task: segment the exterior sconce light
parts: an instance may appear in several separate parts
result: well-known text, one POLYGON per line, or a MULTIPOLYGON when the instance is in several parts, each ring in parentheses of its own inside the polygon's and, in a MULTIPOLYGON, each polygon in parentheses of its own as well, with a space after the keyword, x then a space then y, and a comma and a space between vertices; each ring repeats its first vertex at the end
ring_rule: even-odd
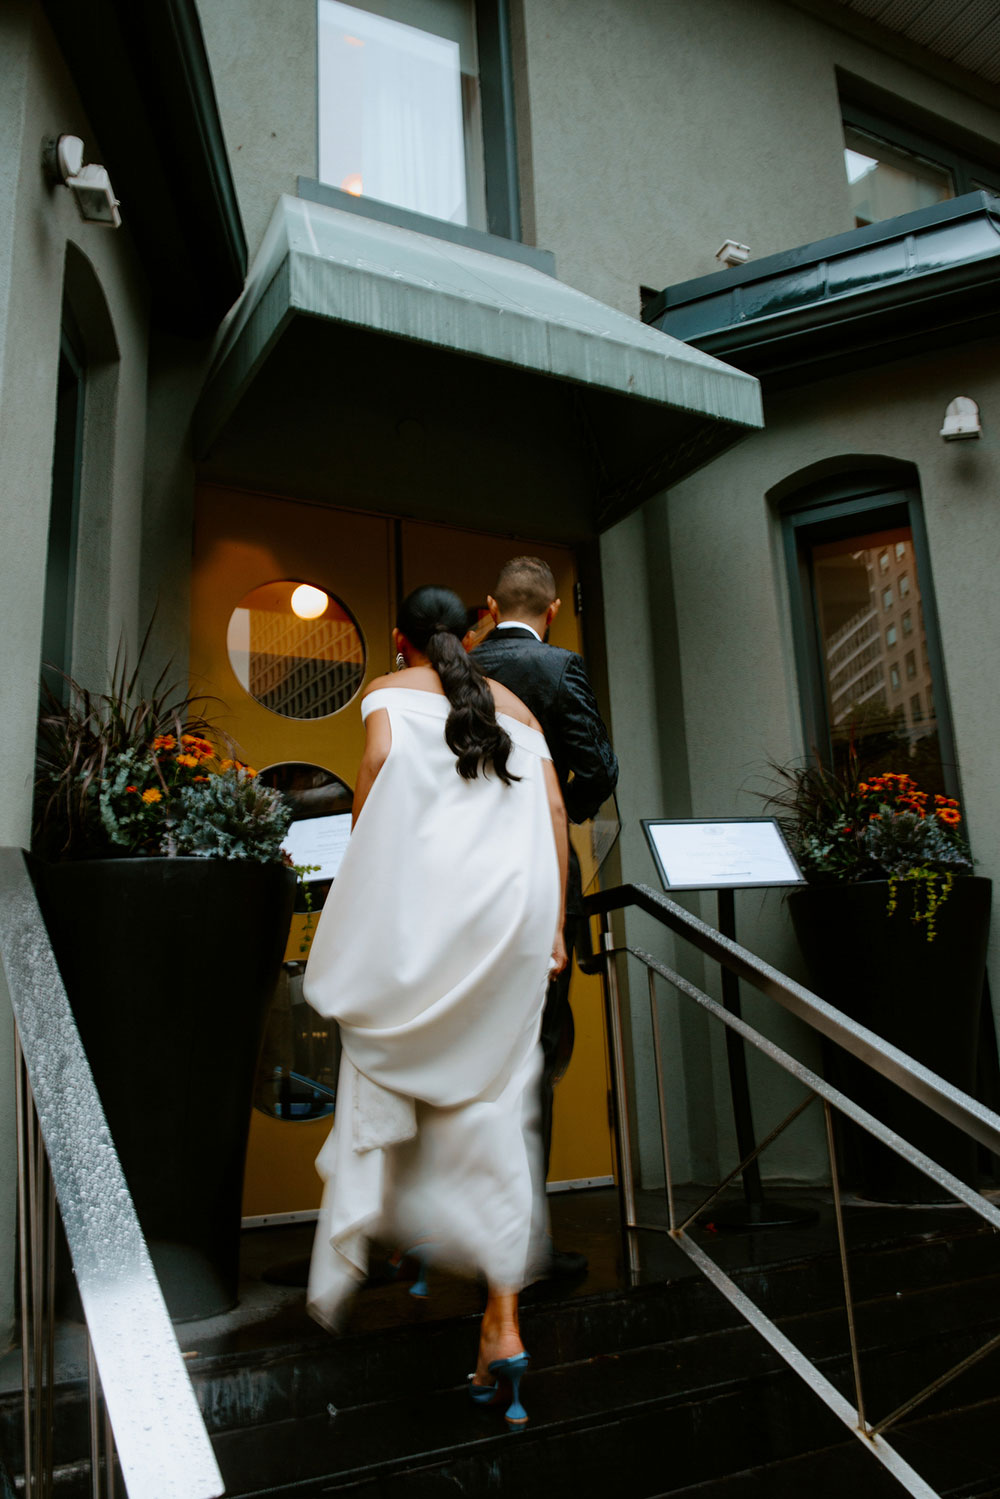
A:
POLYGON ((979 438, 982 434, 982 430, 978 405, 972 398, 960 396, 950 402, 946 409, 943 425, 939 435, 947 441, 960 439, 979 438))
POLYGON ((43 147, 43 164, 51 181, 65 185, 72 190, 82 219, 116 229, 121 223, 118 201, 115 196, 107 170, 103 166, 83 163, 84 145, 80 137, 63 135, 56 140, 48 140, 43 147))
POLYGON ((715 258, 723 267, 730 268, 746 263, 750 257, 750 246, 728 238, 716 253, 715 258))

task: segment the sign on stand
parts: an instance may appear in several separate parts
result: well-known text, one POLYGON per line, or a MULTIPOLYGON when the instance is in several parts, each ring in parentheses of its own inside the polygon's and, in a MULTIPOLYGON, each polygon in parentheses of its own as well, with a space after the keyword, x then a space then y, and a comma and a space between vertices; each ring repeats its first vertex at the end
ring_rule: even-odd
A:
MULTIPOLYGON (((645 819, 641 821, 662 884, 668 895, 683 891, 716 891, 719 931, 723 936, 736 941, 735 890, 799 885, 805 881, 776 819, 764 817, 720 819, 645 819)), ((740 1158, 745 1164, 742 1171, 745 1204, 728 1204, 711 1215, 717 1228, 736 1231, 801 1224, 817 1216, 811 1211, 765 1202, 758 1161, 754 1155, 756 1144, 743 1038, 727 1026, 726 1041, 735 1130, 740 1158)), ((738 976, 721 964, 723 1006, 730 1014, 742 1019, 738 976)))
POLYGON ((664 887, 667 891, 740 889, 795 885, 804 880, 776 819, 762 817, 730 819, 642 819, 642 824, 664 887))

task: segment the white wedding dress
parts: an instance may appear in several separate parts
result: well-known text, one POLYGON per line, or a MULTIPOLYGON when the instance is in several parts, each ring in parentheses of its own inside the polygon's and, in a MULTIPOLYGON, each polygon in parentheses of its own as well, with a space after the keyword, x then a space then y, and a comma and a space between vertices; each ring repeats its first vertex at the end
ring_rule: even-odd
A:
POLYGON ((505 715, 497 715, 513 744, 507 768, 521 779, 506 787, 492 772, 464 781, 443 735, 451 705, 443 695, 394 686, 366 697, 361 712, 388 711, 392 746, 366 800, 322 915, 305 976, 304 995, 316 1010, 339 1021, 343 1047, 334 1128, 316 1163, 326 1185, 313 1253, 308 1298, 311 1314, 332 1328, 346 1298, 366 1275, 369 1238, 403 1249, 426 1242, 432 1263, 484 1274, 493 1286, 518 1290, 536 1274, 544 1253, 546 1224, 538 1113, 539 1029, 559 904, 558 863, 542 763, 550 757, 542 734, 505 715))

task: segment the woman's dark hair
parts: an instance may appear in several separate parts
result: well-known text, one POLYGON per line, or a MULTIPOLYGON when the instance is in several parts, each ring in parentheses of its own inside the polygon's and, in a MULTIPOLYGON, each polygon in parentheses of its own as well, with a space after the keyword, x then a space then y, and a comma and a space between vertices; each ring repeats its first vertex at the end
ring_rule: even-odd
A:
POLYGON ((491 768, 505 785, 519 778, 507 771, 507 761, 512 747, 510 737, 497 722, 493 697, 483 674, 461 645, 466 629, 466 607, 452 590, 428 584, 410 593, 399 607, 396 627, 416 649, 425 655, 438 674, 452 708, 445 726, 445 740, 457 758, 457 772, 465 779, 474 779, 481 769, 491 768))

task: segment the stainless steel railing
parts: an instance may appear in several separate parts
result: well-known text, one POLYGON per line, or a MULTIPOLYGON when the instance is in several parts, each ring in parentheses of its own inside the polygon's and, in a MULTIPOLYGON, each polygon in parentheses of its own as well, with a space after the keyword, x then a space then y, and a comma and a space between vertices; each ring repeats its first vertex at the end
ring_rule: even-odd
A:
POLYGON ((223 1493, 223 1483, 139 1225, 20 848, 0 848, 0 957, 15 1018, 19 1269, 24 1405, 24 1493, 31 1499, 48 1499, 53 1490, 54 1299, 56 1203, 60 1209, 87 1325, 90 1384, 91 1486, 94 1499, 114 1499, 117 1459, 129 1499, 213 1499, 223 1493))
POLYGON ((633 1276, 639 1275, 637 1229, 665 1233, 910 1494, 920 1499, 940 1497, 885 1438, 886 1432, 945 1385, 1000 1344, 997 1336, 876 1421, 867 1417, 833 1130, 833 1109, 839 1111, 999 1230, 1000 1209, 676 971, 641 949, 614 940, 609 916, 616 910, 641 910, 705 955, 784 1007, 820 1035, 827 1037, 1000 1156, 1000 1117, 864 1027, 662 895, 643 885, 627 885, 587 898, 588 913, 601 917, 601 954, 587 967, 603 972, 610 1044, 618 1178, 626 1252, 633 1276), (739 1175, 816 1100, 822 1101, 856 1402, 854 1406, 688 1234, 689 1228, 739 1175), (692 1211, 679 1215, 671 1163, 668 1101, 665 1095, 657 987, 658 977, 806 1086, 808 1094, 692 1211), (632 1154, 629 1087, 618 958, 636 959, 647 973, 668 1223, 639 1222, 632 1154))

